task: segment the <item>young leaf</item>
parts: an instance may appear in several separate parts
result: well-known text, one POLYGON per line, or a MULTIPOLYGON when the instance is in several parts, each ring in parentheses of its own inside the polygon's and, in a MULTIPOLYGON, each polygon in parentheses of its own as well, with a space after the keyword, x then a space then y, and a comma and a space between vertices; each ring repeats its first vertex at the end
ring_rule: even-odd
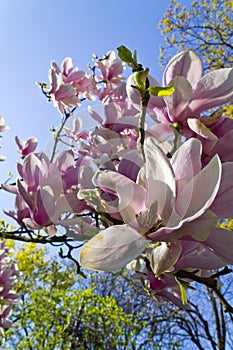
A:
POLYGON ((133 59, 132 52, 124 46, 122 44, 121 46, 117 48, 119 57, 121 58, 121 60, 127 63, 130 63, 134 65, 136 64, 136 61, 133 59))
POLYGON ((155 86, 153 87, 149 87, 148 90, 149 91, 151 95, 156 96, 168 96, 172 95, 172 94, 175 90, 176 89, 172 86, 162 87, 155 86))
POLYGON ((184 305, 187 303, 187 296, 186 292, 188 285, 187 287, 187 283, 184 282, 177 278, 176 279, 176 280, 179 286, 181 295, 181 300, 184 305))
POLYGON ((136 84, 138 88, 144 90, 146 87, 146 80, 148 76, 149 70, 149 68, 146 68, 146 69, 135 73, 134 79, 135 79, 136 84))

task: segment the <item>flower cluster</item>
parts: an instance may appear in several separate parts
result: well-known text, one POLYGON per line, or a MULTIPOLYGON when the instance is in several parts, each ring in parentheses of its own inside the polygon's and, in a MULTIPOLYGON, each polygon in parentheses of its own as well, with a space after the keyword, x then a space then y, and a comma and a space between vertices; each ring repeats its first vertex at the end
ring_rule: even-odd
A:
POLYGON ((8 319, 11 313, 12 305, 18 301, 18 296, 13 290, 14 287, 18 279, 19 275, 19 271, 18 271, 16 263, 12 262, 10 256, 8 256, 12 253, 9 248, 5 247, 5 244, 2 240, 0 243, 0 298, 1 302, 0 311, 0 327, 1 333, 3 333, 3 329, 11 327, 11 323, 8 319))
POLYGON ((220 228, 218 224, 219 220, 233 217, 233 120, 223 116, 222 105, 233 101, 233 68, 220 69, 203 75, 202 62, 195 52, 189 50, 176 55, 165 68, 162 85, 136 62, 127 49, 118 59, 112 50, 101 60, 97 59, 91 73, 83 72, 74 67, 71 58, 64 59, 61 69, 53 61, 49 74, 50 85, 47 95, 67 120, 84 99, 92 100, 97 97, 102 103, 104 118, 91 107, 87 109, 98 125, 91 131, 81 130, 82 122, 74 116, 71 129, 63 124, 63 135, 57 135, 56 141, 66 139, 70 144, 70 149, 49 157, 44 152, 35 152, 36 142, 34 138, 22 143, 16 138, 23 160, 17 167, 19 175, 16 186, 3 185, 3 188, 16 196, 16 211, 7 213, 22 226, 35 230, 43 229, 50 235, 56 234, 58 227, 63 227, 67 235, 85 243, 80 252, 79 260, 81 265, 89 269, 105 271, 114 271, 124 267, 134 271, 134 278, 140 279, 156 299, 166 298, 181 307, 179 285, 176 274, 181 270, 197 273, 207 277, 211 270, 233 263, 233 232, 220 228), (125 82, 121 75, 124 70, 124 61, 133 68, 133 73, 125 82), (151 118, 152 122, 145 123, 146 115, 151 118))
POLYGON ((96 95, 101 101, 106 96, 114 95, 115 87, 119 86, 121 82, 121 78, 120 74, 124 71, 124 65, 122 61, 118 59, 113 51, 109 51, 103 59, 96 59, 95 65, 92 69, 95 74, 92 74, 79 70, 78 67, 74 68, 72 60, 70 57, 66 58, 62 63, 61 70, 54 61, 51 63, 51 67, 49 74, 50 87, 47 92, 48 97, 53 100, 55 108, 56 106, 61 113, 61 114, 68 113, 74 108, 80 105, 83 98, 85 99, 94 100, 96 95), (99 71, 99 75, 96 75, 96 71, 99 71))

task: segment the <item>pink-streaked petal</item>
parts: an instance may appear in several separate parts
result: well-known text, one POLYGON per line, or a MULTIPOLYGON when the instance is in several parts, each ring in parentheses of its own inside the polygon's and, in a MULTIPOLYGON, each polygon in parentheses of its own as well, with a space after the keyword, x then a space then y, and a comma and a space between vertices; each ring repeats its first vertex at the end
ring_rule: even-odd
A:
MULTIPOLYGON (((233 119, 227 118, 223 116, 221 117, 220 117, 218 121, 213 124, 215 125, 211 125, 211 129, 213 133, 220 138, 225 137, 223 136, 232 131, 233 131, 233 119)), ((224 112, 222 108, 219 108, 215 113, 219 111, 220 109, 220 112, 224 112)), ((200 119, 202 120, 204 117, 200 119)), ((204 123, 206 124, 206 120, 204 123)))
POLYGON ((232 130, 228 132, 222 137, 218 140, 214 148, 208 154, 208 158, 212 158, 215 154, 218 154, 222 162, 233 162, 233 154, 229 149, 229 145, 232 145, 233 143, 233 130, 232 130))
POLYGON ((187 121, 189 128, 197 134, 206 139, 207 139, 217 142, 218 138, 216 135, 211 132, 209 128, 198 119, 194 118, 188 118, 187 121))
POLYGON ((182 227, 176 230, 177 233, 184 239, 189 239, 198 241, 202 241, 201 242, 206 240, 211 230, 216 226, 217 222, 217 217, 212 211, 208 209, 199 217, 194 220, 189 222, 188 219, 184 220, 182 227))
POLYGON ((77 117, 78 118, 74 118, 72 124, 72 129, 73 133, 78 133, 80 130, 82 126, 82 119, 81 119, 77 117))
POLYGON ((143 160, 141 156, 138 154, 137 150, 133 150, 129 152, 128 152, 122 160, 120 161, 118 169, 118 172, 130 179, 136 182, 137 177, 138 173, 141 168, 143 164, 143 160))
POLYGON ((60 69, 55 61, 51 61, 51 67, 55 72, 58 76, 60 72, 61 73, 60 69))
POLYGON ((81 71, 75 71, 71 73, 65 81, 67 83, 71 83, 74 87, 79 88, 82 83, 82 81, 85 77, 86 76, 85 72, 81 71))
POLYGON ((72 71, 73 67, 73 65, 72 58, 68 57, 64 59, 61 65, 61 69, 63 74, 66 76, 68 76, 71 71, 72 71))
POLYGON ((153 139, 149 137, 145 140, 144 148, 146 160, 145 168, 147 184, 147 198, 146 205, 148 209, 156 200, 158 203, 158 212, 161 217, 166 221, 167 217, 169 217, 172 209, 173 203, 173 197, 175 197, 176 188, 175 185, 175 179, 173 171, 170 164, 162 150, 158 147, 153 139))
MULTIPOLYGON (((224 111, 222 107, 219 108, 209 115, 204 115, 200 117, 200 121, 206 126, 209 127, 213 126, 214 129, 217 124, 218 128, 218 130, 221 123, 222 118, 227 119, 223 117, 222 116, 224 112, 224 111)), ((231 122, 233 122, 232 120, 231 122)))
POLYGON ((168 300, 173 304, 177 306, 178 308, 186 310, 190 310, 190 306, 186 304, 183 304, 181 300, 180 295, 179 296, 177 292, 176 295, 166 290, 162 290, 159 294, 164 298, 168 300))
POLYGON ((81 266, 93 270, 97 270, 110 272, 118 270, 137 257, 145 250, 150 241, 145 239, 145 238, 137 233, 137 231, 132 228, 127 226, 116 225, 106 229, 99 233, 90 240, 87 243, 81 250, 79 260, 81 266))
POLYGON ((76 107, 77 106, 81 103, 79 98, 77 95, 77 93, 71 85, 67 84, 62 84, 64 85, 60 85, 55 95, 55 100, 60 101, 63 103, 68 106, 76 107))
POLYGON ((94 188, 94 183, 93 185, 92 179, 94 175, 95 174, 93 169, 91 166, 87 165, 83 164, 85 165, 80 166, 79 169, 79 184, 81 189, 90 189, 94 188))
POLYGON ((115 192, 119 199, 117 209, 123 218, 126 223, 130 223, 135 221, 135 215, 140 213, 143 207, 146 196, 146 192, 144 188, 128 178, 116 172, 107 170, 99 172, 95 175, 93 179, 93 183, 102 188, 115 192))
POLYGON ((174 135, 174 131, 173 130, 168 124, 160 123, 158 124, 156 124, 150 127, 146 130, 146 134, 149 138, 150 136, 153 138, 159 141, 158 142, 158 143, 166 141, 168 137, 174 135))
POLYGON ((61 175, 62 176, 66 174, 67 170, 69 170, 69 168, 73 168, 74 160, 74 155, 73 151, 69 150, 70 151, 64 151, 60 153, 56 160, 56 163, 55 163, 58 168, 61 175))
POLYGON ((228 162, 230 163, 224 163, 222 166, 222 173, 220 185, 219 190, 215 199, 211 207, 211 211, 212 209, 219 217, 224 218, 233 217, 233 162, 228 162))
POLYGON ((216 256, 211 250, 206 247, 203 249, 204 248, 199 248, 198 252, 193 252, 193 253, 180 259, 179 260, 175 265, 175 269, 178 270, 190 268, 194 269, 209 270, 213 269, 217 269, 226 265, 226 261, 223 260, 216 256))
POLYGON ((203 153, 208 154, 215 146, 218 140, 218 137, 213 133, 212 133, 210 129, 198 119, 194 118, 188 118, 187 121, 189 128, 202 138, 203 153))
POLYGON ((6 184, 1 184, 1 188, 8 192, 12 193, 16 195, 18 194, 18 191, 16 186, 14 186, 6 184))
POLYGON ((34 206, 34 202, 33 202, 32 198, 25 188, 25 187, 19 179, 17 181, 17 185, 18 193, 19 193, 21 197, 22 196, 24 200, 28 205, 30 208, 31 209, 33 210, 34 206))
POLYGON ((166 87, 175 76, 182 76, 187 79, 192 86, 196 84, 199 81, 203 74, 203 66, 202 62, 200 58, 195 52, 191 50, 187 50, 176 55, 170 60, 167 66, 164 71, 163 76, 163 85, 166 87))
POLYGON ((97 121, 100 125, 103 123, 103 120, 101 116, 90 106, 88 106, 88 111, 92 118, 97 121))
POLYGON ((111 124, 113 123, 121 116, 120 109, 112 100, 111 97, 108 97, 104 99, 103 102, 104 113, 106 118, 105 124, 111 124))
POLYGON ((181 76, 175 76, 170 83, 170 85, 174 86, 175 90, 171 96, 164 96, 164 100, 166 104, 168 109, 169 119, 173 122, 180 122, 185 120, 186 118, 186 113, 188 106, 193 94, 192 88, 190 84, 186 79, 181 76))
POLYGON ((49 75, 50 89, 48 92, 50 94, 56 93, 55 92, 57 89, 57 80, 56 73, 54 69, 50 69, 49 71, 49 75))
POLYGON ((202 241, 206 240, 211 230, 216 226, 217 218, 211 210, 208 210, 194 220, 189 222, 189 217, 185 220, 180 220, 180 217, 173 212, 167 223, 167 227, 163 227, 152 233, 147 236, 154 242, 158 242, 162 241, 167 242, 174 242, 184 237, 187 240, 194 241, 192 240, 202 241), (200 231, 200 227, 202 228, 200 231))
POLYGON ((190 180, 198 173, 199 173, 202 167, 201 160, 202 149, 202 145, 200 141, 196 139, 192 138, 182 144, 174 154, 171 160, 171 164, 176 178, 176 180, 185 179, 190 180))
POLYGON ((139 91, 135 88, 136 84, 134 77, 135 73, 131 75, 130 75, 127 80, 126 87, 127 96, 129 99, 137 109, 139 109, 140 103, 140 95, 139 91))
POLYGON ((138 127, 139 126, 139 122, 140 114, 138 113, 131 116, 124 116, 122 119, 122 117, 117 120, 112 127, 113 130, 119 133, 127 128, 128 129, 134 129, 138 127))
POLYGON ((196 218, 204 213, 204 211, 210 207, 215 198, 219 188, 221 177, 221 163, 219 157, 216 155, 208 164, 205 168, 200 171, 182 190, 177 198, 176 203, 176 212, 183 218, 189 218, 189 220, 196 218))
POLYGON ((37 224, 42 225, 42 226, 47 225, 52 222, 55 211, 55 205, 54 194, 53 189, 49 186, 44 186, 41 188, 39 188, 36 194, 36 206, 34 215, 34 219, 37 224))
POLYGON ((233 99, 233 68, 222 68, 209 73, 203 77, 199 81, 194 88, 194 92, 192 100, 189 106, 190 110, 190 114, 194 114, 197 116, 203 111, 225 104, 233 99))
POLYGON ((218 227, 215 227, 211 232, 207 239, 203 244, 210 248, 219 258, 225 261, 227 262, 225 263, 233 264, 233 232, 228 230, 222 229, 218 227))
POLYGON ((26 183, 28 187, 29 191, 32 190, 36 190, 40 182, 43 178, 47 177, 49 169, 49 165, 50 163, 48 158, 43 152, 39 155, 32 153, 27 156, 24 160, 23 166, 22 167, 19 163, 18 166, 18 171, 26 183))
POLYGON ((25 225, 30 228, 34 230, 37 230, 41 228, 41 225, 40 225, 36 223, 35 222, 35 221, 30 218, 24 218, 22 221, 24 224, 25 225))

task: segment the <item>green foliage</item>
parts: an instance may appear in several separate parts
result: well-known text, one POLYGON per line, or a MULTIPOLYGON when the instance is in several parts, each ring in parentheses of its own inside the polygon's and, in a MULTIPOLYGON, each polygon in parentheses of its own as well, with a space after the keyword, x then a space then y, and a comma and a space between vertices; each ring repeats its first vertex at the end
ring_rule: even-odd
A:
POLYGON ((121 46, 117 48, 118 52, 118 56, 120 57, 122 61, 127 63, 130 68, 132 68, 133 71, 140 71, 143 69, 142 65, 137 62, 137 53, 135 50, 133 54, 132 53, 130 50, 123 45, 121 45, 121 46))
POLYGON ((175 90, 176 89, 172 86, 164 87, 159 87, 155 86, 153 87, 149 87, 148 90, 152 95, 157 96, 168 96, 172 95, 172 94, 175 90))
POLYGON ((206 71, 209 70, 232 66, 233 60, 233 46, 232 42, 233 34, 233 2, 230 0, 196 0, 192 2, 189 9, 176 0, 171 0, 171 4, 163 16, 159 24, 159 28, 164 36, 165 46, 161 47, 161 53, 160 62, 164 67, 174 53, 180 52, 182 50, 193 49, 202 57, 206 71))
MULTIPOLYGON (((45 248, 39 248, 34 244, 21 245, 16 254, 16 259, 19 264, 19 268, 22 273, 22 277, 17 287, 17 291, 21 296, 20 303, 14 307, 13 314, 14 327, 6 332, 6 341, 2 340, 1 349, 35 350, 78 349, 137 349, 136 345, 143 339, 144 329, 148 326, 148 321, 136 317, 130 310, 126 311, 119 307, 117 300, 113 296, 107 295, 103 296, 98 291, 98 285, 95 279, 87 285, 83 279, 77 277, 75 267, 70 265, 61 265, 61 261, 57 261, 49 256, 45 248)), ((147 336, 148 349, 155 349, 152 337, 147 336)))

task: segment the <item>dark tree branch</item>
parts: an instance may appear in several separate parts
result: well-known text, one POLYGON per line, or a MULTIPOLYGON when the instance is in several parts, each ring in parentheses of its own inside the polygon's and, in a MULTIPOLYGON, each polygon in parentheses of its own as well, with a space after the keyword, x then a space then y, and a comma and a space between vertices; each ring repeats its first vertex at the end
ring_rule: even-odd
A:
POLYGON ((225 308, 225 312, 233 313, 233 308, 228 302, 222 294, 218 286, 218 282, 216 278, 216 276, 218 277, 222 275, 225 275, 232 272, 228 267, 225 267, 224 269, 213 275, 209 277, 203 277, 197 276, 195 272, 190 272, 183 270, 181 270, 175 273, 174 276, 181 279, 189 279, 189 280, 197 282, 204 285, 209 288, 215 293, 219 300, 224 306, 225 308))

